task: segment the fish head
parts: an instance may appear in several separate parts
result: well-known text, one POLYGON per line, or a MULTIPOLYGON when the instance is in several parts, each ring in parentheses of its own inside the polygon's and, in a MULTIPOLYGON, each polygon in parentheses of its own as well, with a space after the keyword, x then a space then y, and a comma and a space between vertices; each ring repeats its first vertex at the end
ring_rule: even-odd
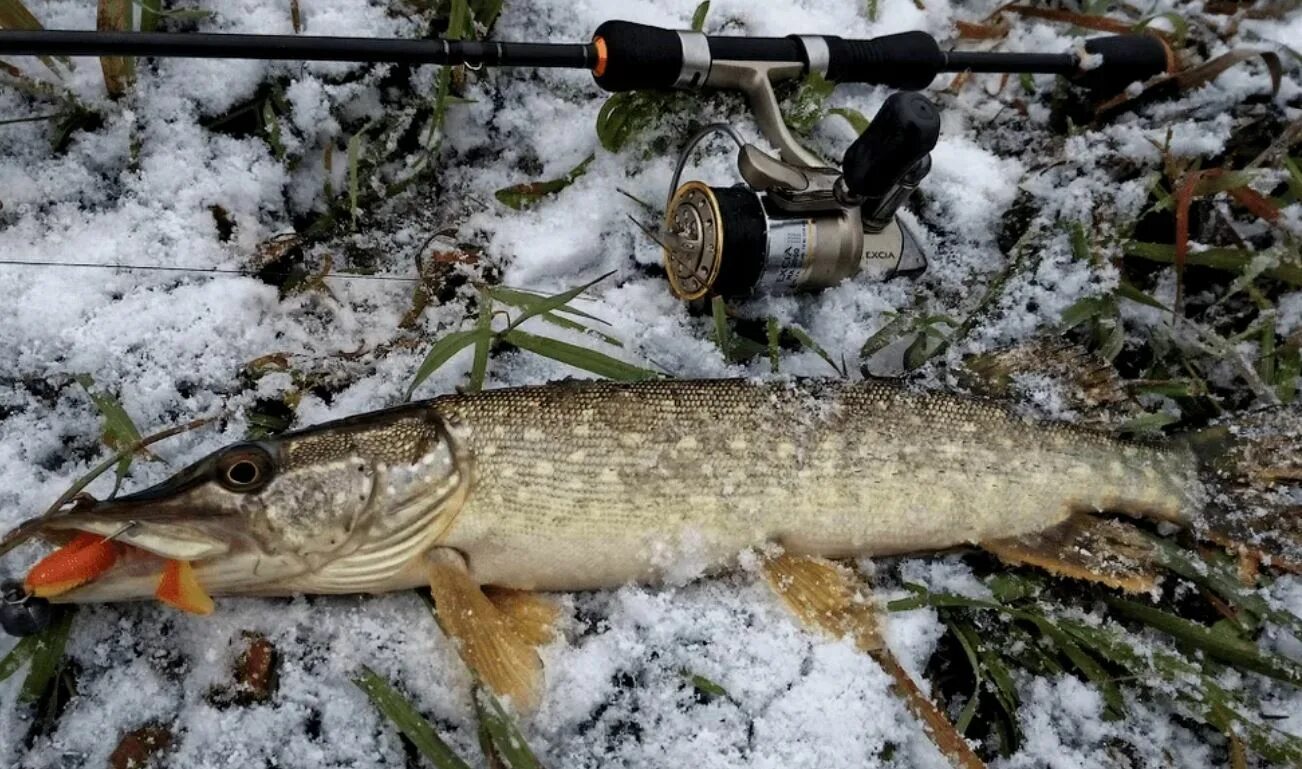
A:
POLYGON ((274 595, 301 592, 339 593, 391 589, 390 583, 447 528, 464 498, 470 475, 470 459, 455 436, 452 421, 427 406, 407 406, 339 421, 269 439, 235 444, 215 452, 157 485, 132 494, 103 501, 85 501, 20 526, 4 540, 40 535, 57 543, 87 533, 104 536, 121 546, 111 566, 82 584, 58 595, 53 600, 75 602, 126 600, 153 596, 167 561, 188 561, 204 590, 214 594, 274 595))

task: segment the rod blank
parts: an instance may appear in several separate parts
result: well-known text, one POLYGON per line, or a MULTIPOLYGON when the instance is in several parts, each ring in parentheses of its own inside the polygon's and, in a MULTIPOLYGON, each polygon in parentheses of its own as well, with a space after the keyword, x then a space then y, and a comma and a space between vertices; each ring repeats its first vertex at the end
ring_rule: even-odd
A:
POLYGON ((7 55, 217 58, 310 61, 387 62, 406 64, 453 64, 590 69, 597 59, 590 44, 566 44, 339 37, 195 33, 107 32, 59 30, 1 30, 0 35, 0 54, 7 55))

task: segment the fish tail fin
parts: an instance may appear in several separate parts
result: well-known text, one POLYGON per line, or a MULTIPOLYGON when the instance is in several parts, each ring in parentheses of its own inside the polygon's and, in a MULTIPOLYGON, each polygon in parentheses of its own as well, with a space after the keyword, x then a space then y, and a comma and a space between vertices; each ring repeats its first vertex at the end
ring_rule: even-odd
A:
POLYGON ((1211 496, 1194 528, 1206 539, 1260 558, 1271 565, 1291 571, 1302 571, 1302 404, 1295 403, 1246 412, 1192 434, 1184 439, 1201 461, 1211 496))

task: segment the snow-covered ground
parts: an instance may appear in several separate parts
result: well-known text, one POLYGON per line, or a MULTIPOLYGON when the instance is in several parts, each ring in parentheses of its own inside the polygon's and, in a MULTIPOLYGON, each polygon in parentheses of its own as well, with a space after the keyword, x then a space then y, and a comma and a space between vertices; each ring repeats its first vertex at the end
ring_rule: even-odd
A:
MULTIPOLYGON (((247 432, 244 409, 296 385, 289 375, 249 379, 242 371, 255 358, 282 353, 295 370, 332 382, 329 400, 307 391, 296 409, 299 426, 399 402, 427 346, 391 346, 414 289, 403 281, 329 279, 328 288, 285 295, 254 276, 0 266, 0 530, 40 511, 101 458, 100 416, 73 376, 90 373, 145 432, 225 410, 223 427, 192 433, 158 446, 159 462, 136 462, 128 488, 140 488, 247 432)), ((77 133, 62 153, 51 152, 49 121, 0 125, 0 259, 246 269, 258 245, 325 207, 322 147, 333 146, 333 189, 346 190, 347 142, 359 125, 403 100, 384 90, 401 87, 432 94, 437 68, 425 67, 400 86, 384 81, 385 68, 279 62, 159 60, 142 66, 130 97, 109 101, 97 62, 85 58, 65 84, 105 116, 101 127, 77 133), (203 125, 274 81, 285 83, 278 136, 292 162, 280 162, 263 136, 218 134, 203 125)), ((478 755, 468 675, 417 595, 369 598, 223 599, 211 618, 185 616, 155 604, 90 608, 79 613, 68 651, 80 666, 79 692, 52 734, 25 750, 17 676, 0 687, 0 764, 28 767, 102 766, 121 734, 152 720, 171 724, 177 736, 171 766, 294 767, 404 765, 401 741, 349 679, 362 663, 401 684, 462 755, 478 755), (271 705, 217 709, 206 694, 227 677, 244 630, 264 632, 283 654, 279 695, 271 705)), ((798 628, 755 575, 745 573, 680 587, 623 589, 568 597, 566 636, 544 649, 548 683, 544 703, 523 727, 535 750, 550 766, 946 766, 869 658, 798 628), (697 701, 684 670, 720 683, 731 698, 697 701)), ((382 275, 413 277, 415 253, 438 230, 479 248, 507 285, 553 293, 615 270, 582 304, 626 344, 610 353, 686 377, 765 374, 769 362, 730 366, 707 335, 709 320, 692 316, 645 267, 659 262, 659 250, 627 217, 645 214, 616 188, 646 201, 663 201, 675 157, 634 144, 615 154, 601 149, 593 124, 605 97, 582 71, 495 71, 467 87, 468 102, 451 105, 432 189, 417 190, 363 219, 360 231, 312 247, 309 269, 330 255, 338 271, 365 257, 382 275), (492 192, 517 182, 560 177, 591 153, 596 159, 571 187, 523 212, 500 205, 492 192)), ((1187 96, 1064 138, 1048 131, 1050 77, 1037 77, 1020 116, 994 76, 977 76, 955 95, 939 77, 930 92, 943 110, 943 132, 912 221, 932 251, 932 268, 922 280, 876 284, 856 279, 818 295, 757 299, 745 312, 800 325, 833 356, 855 361, 862 344, 897 312, 913 308, 963 318, 1008 262, 999 242, 1003 218, 1019 194, 1031 196, 1043 220, 1093 222, 1136 218, 1146 199, 1164 143, 1175 158, 1216 156, 1238 127, 1229 110, 1246 99, 1272 100, 1266 67, 1248 62, 1187 96)), ((1117 735, 1188 767, 1212 761, 1181 724, 1159 710, 1123 723, 1101 721, 1102 702, 1089 685, 1067 680, 1027 682, 1021 719, 1028 741, 1009 766, 1106 766, 1102 746, 1117 735)), ((919 28, 952 42, 957 21, 981 21, 995 2, 879 0, 875 23, 858 0, 714 0, 706 31, 775 36, 805 32, 860 38, 919 28)), ((1014 342, 1054 330, 1064 308, 1116 286, 1115 268, 1073 260, 1066 230, 1045 237, 1037 267, 1014 275, 995 307, 966 339, 969 348, 1014 342)), ((584 41, 606 17, 686 28, 694 0, 508 1, 494 34, 504 40, 584 41)), ((304 34, 421 35, 416 14, 378 0, 300 0, 304 34)), ((290 3, 276 0, 202 0, 201 30, 291 33, 290 3)), ((891 615, 887 635, 906 666, 921 671, 944 630, 932 610, 891 615)), ((494 359, 487 386, 538 383, 578 372, 523 352, 494 359)), ((1074 44, 1069 25, 1019 20, 1000 49, 1062 51, 1074 44)), ((1302 43, 1302 9, 1279 21, 1244 21, 1239 44, 1302 43)), ((95 6, 84 0, 30 3, 47 28, 94 28, 95 6)), ((953 556, 906 564, 914 579, 959 590, 971 573, 953 556)), ((464 301, 427 308, 419 322, 426 341, 464 322, 464 301)), ((841 86, 831 101, 871 116, 888 92, 871 86, 841 86)), ((809 142, 833 158, 854 138, 846 121, 829 117, 809 142)), ((0 86, 0 121, 59 109, 0 86)), ((417 395, 447 392, 466 380, 468 351, 430 377, 417 395)), ((734 121, 748 139, 760 136, 736 101, 704 97, 700 109, 734 121)), ((827 375, 827 363, 810 351, 782 353, 783 373, 827 375)), ((1296 67, 1273 99, 1290 121, 1300 117, 1296 67)), ((697 172, 717 182, 730 179, 732 159, 719 144, 697 172)), ((1126 306, 1129 331, 1141 335, 1165 318, 1126 306)), ((1296 293, 1280 305, 1280 334, 1301 326, 1296 293)), ((8 556, 3 570, 18 574, 38 553, 31 547, 8 556)), ((10 62, 36 77, 49 76, 34 58, 10 62)), ((1282 219, 1297 232, 1302 215, 1294 204, 1282 219)), ((1156 282, 1170 302, 1174 282, 1156 282)), ((673 125, 658 130, 678 146, 673 125)), ((108 494, 108 477, 90 489, 108 494)))

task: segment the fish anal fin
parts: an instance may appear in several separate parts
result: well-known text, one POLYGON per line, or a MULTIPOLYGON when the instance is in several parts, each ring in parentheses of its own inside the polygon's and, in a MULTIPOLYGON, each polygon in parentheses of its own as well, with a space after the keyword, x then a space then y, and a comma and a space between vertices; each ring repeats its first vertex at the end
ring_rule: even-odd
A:
POLYGON ((861 590, 849 569, 826 559, 812 556, 800 556, 783 553, 765 558, 762 569, 767 582, 789 608, 805 625, 818 628, 837 638, 850 637, 861 650, 871 652, 883 647, 871 594, 861 590))
POLYGON ((961 769, 985 769, 985 765, 950 721, 927 696, 898 661, 882 639, 870 587, 849 568, 820 557, 783 554, 766 557, 761 567, 767 582, 783 601, 805 625, 817 628, 835 637, 852 639, 858 648, 873 658, 891 676, 893 689, 919 721, 927 735, 955 766, 961 769))
POLYGON ((545 596, 532 592, 492 586, 484 586, 484 593, 490 601, 507 620, 521 640, 535 647, 549 643, 556 637, 555 625, 560 614, 560 609, 554 600, 545 596))
POLYGON ((517 709, 527 711, 535 707, 541 694, 543 674, 541 661, 533 645, 521 637, 511 619, 499 609, 471 577, 463 559, 453 551, 441 549, 427 555, 427 573, 437 621, 446 635, 453 640, 462 659, 475 675, 498 696, 508 698, 517 709))
POLYGON ((1077 513, 1058 525, 1033 534, 982 542, 980 546, 1008 564, 1036 566, 1056 575, 1098 583, 1133 593, 1149 593, 1157 584, 1159 573, 1151 546, 1140 531, 1131 524, 1119 520, 1103 518, 1086 513, 1077 513))

